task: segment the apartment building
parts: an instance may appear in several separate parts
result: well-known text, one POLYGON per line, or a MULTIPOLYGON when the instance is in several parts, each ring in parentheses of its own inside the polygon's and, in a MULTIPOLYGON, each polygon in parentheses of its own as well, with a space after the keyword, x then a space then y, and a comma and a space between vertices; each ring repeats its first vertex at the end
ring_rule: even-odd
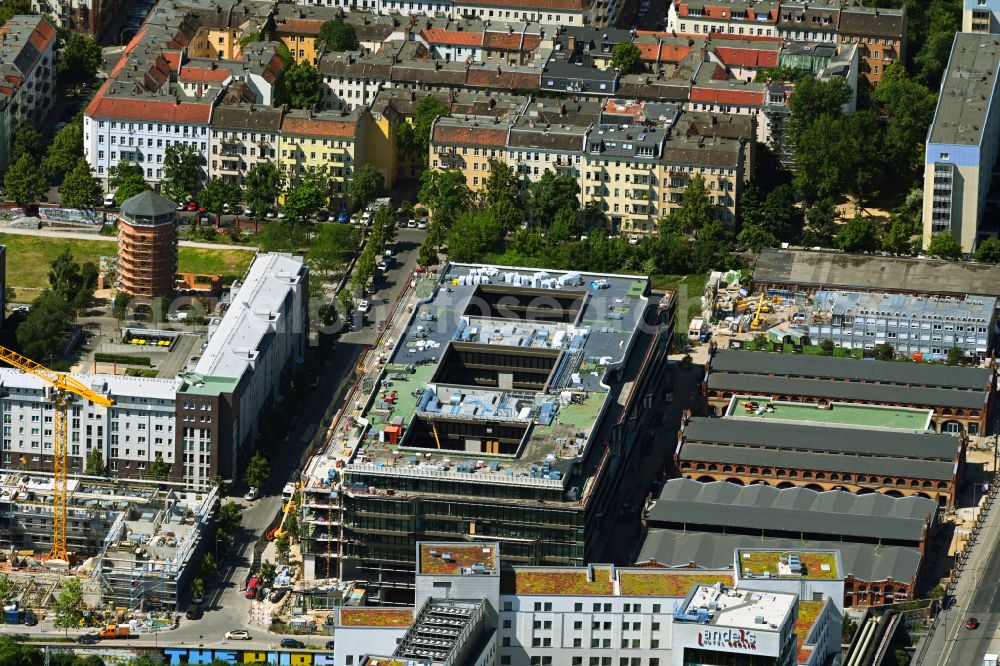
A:
POLYGON ((277 162, 279 138, 283 113, 283 109, 249 104, 222 104, 215 109, 211 120, 208 169, 211 175, 241 185, 246 173, 256 165, 265 162, 277 162))
MULTIPOLYGON (((357 455, 340 465, 327 455, 315 457, 305 472, 302 542, 306 576, 363 580, 367 589, 378 590, 383 604, 412 602, 415 542, 425 538, 504 538, 510 561, 525 564, 579 564, 599 556, 609 535, 601 516, 613 506, 629 462, 637 456, 645 427, 653 418, 663 367, 660 362, 674 332, 674 294, 651 299, 645 278, 451 264, 444 270, 432 294, 407 315, 407 326, 387 362, 397 396, 390 403, 374 392, 361 409, 361 417, 343 435, 357 455), (589 326, 594 317, 611 317, 612 325, 589 326), (631 382, 628 395, 621 393, 625 381, 631 382)), ((345 444, 339 432, 332 446, 340 453, 345 444)))
POLYGON ((841 9, 838 32, 842 49, 849 44, 857 44, 858 49, 860 74, 871 86, 877 86, 887 68, 894 62, 905 62, 907 31, 907 17, 905 8, 899 9, 869 8, 858 6, 852 6, 841 9))
POLYGON ((475 121, 467 121, 451 118, 439 118, 432 127, 430 141, 431 151, 429 165, 436 169, 454 169, 462 172, 468 187, 474 192, 481 190, 485 184, 491 169, 490 160, 504 161, 504 154, 510 132, 510 125, 475 121))
POLYGON ((777 23, 779 3, 774 1, 755 2, 748 0, 732 0, 721 3, 704 0, 688 0, 671 4, 667 16, 667 31, 682 33, 707 34, 716 32, 759 37, 777 37, 777 23))
MULTIPOLYGON (((192 370, 183 372, 175 379, 144 378, 102 374, 74 375, 84 384, 116 401, 107 408, 79 401, 71 407, 68 429, 68 469, 79 474, 85 469, 87 455, 97 450, 113 476, 144 477, 157 457, 171 468, 171 479, 198 485, 209 485, 216 474, 232 479, 248 460, 261 419, 266 418, 306 347, 308 270, 300 258, 275 254, 260 254, 232 296, 229 309, 219 322, 210 326, 204 351, 192 370)), ((32 470, 51 470, 53 462, 54 412, 43 381, 13 369, 0 369, 0 411, 3 415, 2 465, 32 470)))
POLYGON ((971 253, 983 238, 996 236, 999 228, 988 212, 987 196, 990 192, 1000 141, 1000 90, 996 84, 1000 67, 1000 37, 988 34, 956 33, 932 123, 926 139, 923 210, 923 243, 926 248, 934 234, 950 231, 960 242, 964 251, 971 253))
POLYGON ((380 90, 388 85, 395 58, 390 54, 378 54, 370 55, 349 51, 337 53, 324 53, 319 60, 317 68, 323 79, 324 108, 328 110, 344 110, 349 111, 370 106, 380 90))
POLYGON ((964 0, 961 32, 986 33, 995 34, 1000 33, 1000 2, 996 0, 964 0))
POLYGON ((990 356, 997 333, 996 312, 997 302, 995 298, 981 297, 954 299, 865 292, 821 291, 815 294, 811 308, 806 309, 805 320, 811 340, 831 339, 838 347, 873 350, 879 344, 891 344, 897 354, 922 358, 944 358, 950 349, 958 347, 966 357, 983 360, 990 356))
POLYGON ((2 77, 0 84, 0 169, 5 169, 9 160, 9 153, 15 132, 20 126, 28 124, 40 129, 56 97, 56 73, 55 60, 56 30, 46 18, 35 15, 16 15, 0 26, 0 70, 2 77))
POLYGON ((325 170, 331 182, 330 207, 346 208, 349 201, 348 194, 351 177, 354 171, 364 163, 364 133, 370 118, 366 111, 327 111, 316 113, 300 110, 291 110, 283 115, 278 145, 279 163, 291 183, 299 182, 310 171, 325 170))
POLYGON ((808 2, 781 2, 778 13, 777 35, 785 40, 823 43, 837 46, 841 4, 840 0, 813 0, 808 2))

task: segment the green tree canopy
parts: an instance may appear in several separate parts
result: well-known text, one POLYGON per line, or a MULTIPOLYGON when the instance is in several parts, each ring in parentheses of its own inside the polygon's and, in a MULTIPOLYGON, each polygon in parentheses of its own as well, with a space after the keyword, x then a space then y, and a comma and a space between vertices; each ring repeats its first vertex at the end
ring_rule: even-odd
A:
POLYGON ((309 218, 326 205, 326 193, 321 187, 312 182, 301 182, 290 189, 285 196, 282 210, 290 220, 303 221, 309 218))
POLYGON ((769 247, 777 247, 780 243, 778 238, 761 226, 752 225, 744 225, 737 236, 737 241, 740 246, 755 252, 759 252, 762 248, 769 247))
POLYGON ((83 616, 83 590, 81 578, 73 577, 64 577, 61 582, 62 590, 55 599, 51 607, 54 617, 54 626, 66 630, 79 626, 83 616))
POLYGON ((165 198, 175 203, 180 204, 192 197, 200 191, 206 176, 205 168, 206 162, 205 156, 195 148, 194 144, 188 143, 175 143, 165 148, 163 167, 164 176, 161 186, 161 192, 165 198))
POLYGON ((279 79, 278 91, 276 95, 279 101, 287 103, 294 109, 314 109, 322 103, 322 77, 316 69, 308 62, 299 62, 285 68, 279 79))
POLYGON ((327 51, 339 52, 359 49, 359 44, 354 27, 340 18, 324 22, 320 29, 316 42, 317 46, 327 51))
POLYGON ((238 206, 242 198, 242 190, 238 184, 219 178, 212 178, 206 183, 197 196, 198 203, 208 211, 220 216, 226 209, 227 205, 231 211, 238 206))
POLYGON ((19 126, 16 132, 11 147, 9 161, 12 163, 17 161, 21 155, 27 154, 36 160, 40 160, 43 152, 43 140, 40 132, 29 124, 19 126))
POLYGON ((702 175, 695 173, 685 188, 680 206, 669 213, 668 220, 669 227, 688 234, 695 234, 716 219, 716 212, 702 175))
POLYGON ((83 133, 82 120, 75 120, 58 131, 42 163, 42 169, 47 177, 51 180, 57 182, 78 164, 79 159, 83 157, 83 133))
POLYGON ((136 163, 126 160, 121 160, 118 164, 110 168, 108 174, 108 183, 109 187, 112 191, 117 189, 128 179, 136 176, 142 179, 145 175, 142 167, 136 163))
POLYGON ((256 215, 262 217, 265 211, 273 208, 281 190, 282 182, 282 176, 277 166, 271 161, 255 163, 246 174, 244 178, 244 190, 247 205, 251 207, 256 215))
POLYGON ((97 180, 93 175, 90 167, 84 158, 79 158, 77 164, 65 177, 59 188, 61 202, 64 207, 80 209, 91 209, 101 204, 102 200, 102 190, 97 180))
POLYGON ((93 449, 87 454, 85 471, 87 475, 104 476, 107 474, 107 469, 99 449, 93 449))
POLYGON ((643 66, 641 58, 641 50, 635 44, 630 41, 621 41, 612 50, 612 66, 616 68, 622 76, 637 73, 643 70, 643 66))
POLYGON ((430 130, 435 120, 439 117, 450 115, 450 108, 433 95, 428 94, 419 101, 415 110, 412 124, 403 122, 398 126, 396 139, 397 145, 401 151, 409 155, 419 155, 426 165, 428 158, 430 130))
POLYGON ((156 480, 165 480, 168 478, 170 471, 170 466, 164 462, 160 453, 156 453, 154 460, 150 465, 146 476, 151 479, 156 480))
POLYGON ((897 218, 890 225, 882 240, 882 247, 883 251, 896 255, 910 255, 913 245, 912 241, 913 233, 912 225, 904 220, 897 218))
POLYGON ((256 451, 249 461, 245 475, 245 481, 250 486, 260 489, 269 478, 271 473, 269 462, 260 451, 256 451))
POLYGON ((313 241, 308 250, 306 257, 310 270, 327 277, 342 271, 350 255, 357 249, 359 242, 359 235, 356 227, 342 224, 323 224, 316 227, 313 241))
POLYGON ((466 183, 465 175, 459 170, 446 170, 426 169, 423 174, 421 188, 418 195, 419 200, 433 211, 434 219, 447 228, 459 213, 468 208, 471 200, 471 193, 466 183))
POLYGON ((935 234, 931 237, 927 250, 929 255, 935 257, 954 260, 959 259, 963 254, 961 245, 955 236, 950 232, 946 232, 935 234))
POLYGON ((872 98, 880 104, 888 118, 884 143, 884 161, 903 173, 897 174, 912 181, 923 169, 923 149, 928 127, 931 123, 936 105, 936 95, 926 87, 909 78, 903 65, 898 61, 893 63, 886 69, 881 82, 872 92, 872 98))
POLYGON ((141 175, 130 175, 120 182, 115 192, 115 203, 120 206, 124 201, 145 191, 151 189, 148 184, 141 175))
POLYGON ((349 195, 355 210, 360 210, 385 194, 385 180, 383 174, 370 164, 365 164, 354 172, 349 188, 349 195))
POLYGON ((880 233, 878 227, 871 219, 860 216, 855 216, 844 225, 836 237, 836 243, 838 248, 846 252, 864 253, 877 252, 881 247, 880 233))
POLYGON ((309 246, 309 237, 308 226, 287 220, 268 220, 254 238, 262 251, 269 252, 297 252, 309 246))
POLYGON ((996 238, 988 238, 979 243, 974 255, 975 260, 979 262, 990 263, 1000 263, 1000 239, 996 238))
POLYGON ((530 183, 528 187, 529 195, 529 207, 532 217, 538 222, 546 226, 550 225, 557 212, 563 209, 579 210, 578 196, 580 191, 578 180, 574 177, 564 174, 558 175, 547 168, 537 181, 530 183))
POLYGON ((487 210, 462 211, 453 223, 448 234, 448 248, 451 259, 458 262, 476 262, 483 261, 488 253, 501 250, 505 232, 491 213, 487 210))
POLYGON ((60 53, 57 63, 57 68, 61 81, 72 83, 76 83, 92 81, 95 77, 102 60, 102 52, 100 47, 93 38, 83 34, 74 32, 60 53))
POLYGON ((13 165, 9 167, 4 177, 4 193, 8 198, 13 200, 20 206, 35 203, 44 199, 48 186, 45 177, 39 169, 36 158, 24 153, 13 165))

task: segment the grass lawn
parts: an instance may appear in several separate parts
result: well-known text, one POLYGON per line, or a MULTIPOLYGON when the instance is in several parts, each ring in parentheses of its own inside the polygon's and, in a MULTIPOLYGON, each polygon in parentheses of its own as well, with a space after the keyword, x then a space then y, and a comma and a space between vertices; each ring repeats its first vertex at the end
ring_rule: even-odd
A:
MULTIPOLYGON (((48 286, 48 273, 51 262, 67 247, 71 248, 76 260, 81 263, 89 261, 97 263, 100 256, 109 256, 117 253, 114 238, 100 237, 104 240, 84 240, 5 234, 0 233, 0 243, 7 246, 7 283, 16 290, 24 290, 28 292, 18 296, 21 301, 31 300, 36 292, 48 286)), ((179 271, 243 276, 254 256, 254 251, 189 248, 181 247, 179 251, 179 271)))

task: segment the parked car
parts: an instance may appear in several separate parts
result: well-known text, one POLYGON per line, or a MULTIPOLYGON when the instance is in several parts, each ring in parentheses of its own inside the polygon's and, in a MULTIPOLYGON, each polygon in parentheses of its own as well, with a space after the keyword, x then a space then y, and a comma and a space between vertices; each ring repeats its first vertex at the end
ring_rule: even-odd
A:
POLYGON ((257 499, 259 492, 258 488, 254 487, 250 487, 248 491, 244 496, 244 500, 251 501, 257 499))
POLYGON ((92 645, 97 643, 100 641, 100 637, 96 634, 88 634, 86 635, 80 636, 75 639, 77 644, 92 645))
POLYGON ((325 643, 325 649, 331 650, 335 649, 335 642, 334 640, 330 640, 325 643))
POLYGON ((225 639, 230 640, 251 640, 251 636, 247 630, 238 629, 229 631, 225 635, 225 639))
POLYGON ((426 229, 427 227, 427 223, 425 220, 421 219, 417 224, 417 228, 420 229, 426 229))
POLYGON ((363 300, 357 305, 356 309, 358 312, 363 314, 368 312, 370 309, 370 304, 368 300, 363 300))
POLYGON ((114 207, 116 203, 114 193, 110 193, 104 196, 103 203, 104 207, 114 207))
POLYGON ((969 617, 965 624, 966 628, 972 630, 976 630, 979 626, 979 620, 975 617, 969 617))
POLYGON ((408 219, 406 226, 409 228, 416 228, 417 224, 416 220, 412 219, 410 219, 409 221, 408 219))
POLYGON ((251 599, 255 599, 260 585, 260 579, 256 576, 252 576, 248 582, 245 593, 246 598, 251 599))
POLYGON ((280 645, 283 648, 288 648, 301 649, 305 647, 304 643, 295 639, 286 638, 281 640, 280 645))
POLYGON ((190 620, 198 620, 203 616, 203 612, 199 604, 193 602, 188 608, 185 614, 185 617, 190 620))
POLYGON ((382 260, 384 261, 379 261, 377 264, 377 269, 382 272, 387 272, 389 268, 389 266, 386 261, 382 260))
POLYGON ((186 206, 186 211, 193 212, 198 210, 198 205, 196 200, 190 200, 186 206))

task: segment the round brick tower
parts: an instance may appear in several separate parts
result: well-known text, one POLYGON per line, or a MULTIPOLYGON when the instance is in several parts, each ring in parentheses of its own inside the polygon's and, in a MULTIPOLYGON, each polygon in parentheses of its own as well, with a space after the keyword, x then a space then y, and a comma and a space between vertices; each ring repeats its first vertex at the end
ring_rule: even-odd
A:
POLYGON ((152 191, 146 191, 123 202, 119 213, 118 264, 119 288, 138 299, 149 300, 162 296, 168 296, 173 292, 175 275, 177 271, 177 229, 175 205, 152 191))

